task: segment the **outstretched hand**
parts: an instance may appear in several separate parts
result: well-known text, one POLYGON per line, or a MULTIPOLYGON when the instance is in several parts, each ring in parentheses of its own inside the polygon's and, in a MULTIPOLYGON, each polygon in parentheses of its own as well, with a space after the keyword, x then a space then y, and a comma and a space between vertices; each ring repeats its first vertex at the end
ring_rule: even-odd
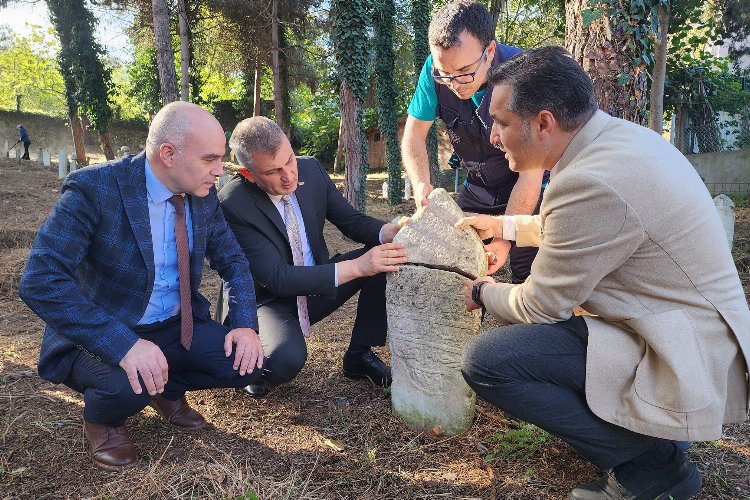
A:
POLYGON ((119 366, 124 369, 135 394, 142 394, 142 387, 138 376, 142 379, 148 393, 152 396, 162 392, 168 380, 168 364, 166 358, 161 350, 156 344, 140 338, 119 362, 119 366))

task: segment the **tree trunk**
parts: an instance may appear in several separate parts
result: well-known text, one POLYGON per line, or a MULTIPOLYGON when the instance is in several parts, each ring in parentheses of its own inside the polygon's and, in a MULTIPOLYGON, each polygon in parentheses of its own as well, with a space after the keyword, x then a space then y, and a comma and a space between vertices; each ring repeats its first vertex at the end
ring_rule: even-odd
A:
POLYGON ((253 112, 253 116, 261 116, 261 88, 263 65, 260 51, 257 51, 256 57, 255 68, 254 89, 253 112))
POLYGON ((100 144, 103 152, 107 160, 115 160, 115 153, 111 141, 110 137, 108 132, 100 132, 100 144))
MULTIPOLYGON (((341 128, 341 137, 343 141, 344 156, 346 164, 345 175, 345 197, 354 208, 364 213, 364 191, 363 186, 365 182, 364 176, 365 170, 363 162, 364 155, 363 144, 361 140, 361 108, 352 90, 346 82, 342 82, 340 90, 340 106, 342 119, 341 128)), ((338 148, 342 147, 341 141, 338 148)))
POLYGON ((77 111, 75 111, 70 113, 69 118, 70 127, 75 150, 76 158, 79 165, 87 165, 86 153, 83 138, 83 134, 81 122, 77 111))
POLYGON ((687 130, 689 118, 689 114, 684 105, 677 105, 675 110, 674 139, 674 145, 682 154, 688 154, 687 134, 687 130))
POLYGON ((181 83, 181 93, 180 100, 185 101, 189 101, 190 83, 190 41, 189 30, 185 0, 178 0, 178 17, 179 27, 180 49, 181 83))
POLYGON ((666 72, 668 40, 669 26, 671 19, 671 4, 669 0, 666 4, 658 4, 659 34, 655 44, 654 55, 654 65, 652 73, 653 78, 650 98, 649 111, 649 128, 662 135, 663 130, 663 117, 664 113, 663 106, 664 91, 666 72))
MULTIPOLYGON (((593 83, 596 98, 599 108, 611 115, 645 125, 645 116, 648 105, 647 100, 647 76, 644 63, 623 75, 622 68, 629 68, 633 57, 632 51, 628 47, 629 39, 605 17, 596 20, 588 26, 584 26, 581 12, 589 7, 589 0, 566 0, 565 6, 566 18, 565 46, 590 77, 593 83)), ((616 2, 612 8, 620 8, 616 2)))
POLYGON ((344 125, 343 114, 340 119, 340 123, 338 135, 337 148, 336 154, 334 160, 333 168, 333 172, 336 173, 340 172, 341 168, 341 164, 344 159, 344 155, 343 132, 344 125))
POLYGON ((273 92, 275 122, 284 130, 283 110, 283 106, 281 94, 281 80, 279 60, 279 30, 278 7, 278 0, 272 0, 272 26, 271 37, 272 45, 271 49, 272 53, 273 92))
POLYGON ((166 0, 152 0, 152 9, 155 41, 157 56, 157 60, 162 100, 163 105, 179 100, 175 67, 174 62, 174 54, 171 40, 170 25, 170 17, 168 4, 166 0))
POLYGON ((492 16, 494 29, 497 30, 498 23, 500 19, 500 13, 505 11, 506 0, 491 0, 490 7, 490 15, 492 16))
POLYGON ((80 121, 82 126, 82 134, 83 140, 85 145, 93 146, 97 144, 92 135, 90 127, 91 123, 87 116, 84 114, 79 114, 80 121))

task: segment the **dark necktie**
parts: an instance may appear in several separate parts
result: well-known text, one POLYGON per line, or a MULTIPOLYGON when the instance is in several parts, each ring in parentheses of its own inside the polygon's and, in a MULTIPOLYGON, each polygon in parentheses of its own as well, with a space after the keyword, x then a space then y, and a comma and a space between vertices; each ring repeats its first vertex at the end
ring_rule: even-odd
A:
MULTIPOLYGON (((289 195, 284 195, 282 198, 286 223, 287 234, 289 239, 293 257, 293 264, 296 266, 303 266, 304 262, 301 239, 298 221, 289 195)), ((297 301, 298 315, 302 331, 305 337, 310 334, 310 326, 309 315, 306 296, 298 296, 297 301)))
POLYGON ((175 209, 174 228, 178 265, 178 276, 180 296, 181 331, 181 343, 185 349, 189 351, 191 346, 193 333, 193 324, 191 298, 190 271, 190 263, 189 242, 187 228, 184 197, 180 195, 174 195, 168 199, 173 205, 175 209))

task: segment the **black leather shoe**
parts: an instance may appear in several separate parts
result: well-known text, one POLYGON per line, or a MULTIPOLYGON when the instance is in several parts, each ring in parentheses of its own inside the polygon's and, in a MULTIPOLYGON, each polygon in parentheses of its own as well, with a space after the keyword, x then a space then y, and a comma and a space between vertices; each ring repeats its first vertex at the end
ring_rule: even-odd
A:
POLYGON ((370 380, 375 384, 384 387, 390 387, 392 380, 391 371, 390 367, 386 366, 380 358, 370 350, 368 350, 363 353, 352 353, 348 351, 344 356, 343 365, 343 372, 346 377, 353 379, 362 379, 366 378, 370 380))
POLYGON ((692 498, 700 491, 702 484, 702 478, 694 464, 686 460, 677 470, 670 474, 661 474, 660 468, 652 471, 654 477, 649 481, 643 480, 637 492, 630 491, 619 482, 612 470, 608 471, 606 475, 576 488, 569 495, 568 500, 644 500, 648 499, 663 500, 671 499, 676 500, 686 500, 692 498))
POLYGON ((255 382, 248 385, 241 389, 241 392, 251 397, 256 398, 263 398, 269 393, 270 389, 270 385, 265 378, 260 378, 255 382))

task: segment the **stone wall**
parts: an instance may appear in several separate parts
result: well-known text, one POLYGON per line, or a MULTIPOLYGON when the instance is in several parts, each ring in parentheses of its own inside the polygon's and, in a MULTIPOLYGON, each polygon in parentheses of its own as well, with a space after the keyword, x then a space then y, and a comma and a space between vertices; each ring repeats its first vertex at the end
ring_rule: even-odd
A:
POLYGON ((745 194, 750 193, 750 149, 741 149, 743 150, 693 154, 686 156, 706 184, 710 192, 714 195, 722 193, 727 194, 745 194))

